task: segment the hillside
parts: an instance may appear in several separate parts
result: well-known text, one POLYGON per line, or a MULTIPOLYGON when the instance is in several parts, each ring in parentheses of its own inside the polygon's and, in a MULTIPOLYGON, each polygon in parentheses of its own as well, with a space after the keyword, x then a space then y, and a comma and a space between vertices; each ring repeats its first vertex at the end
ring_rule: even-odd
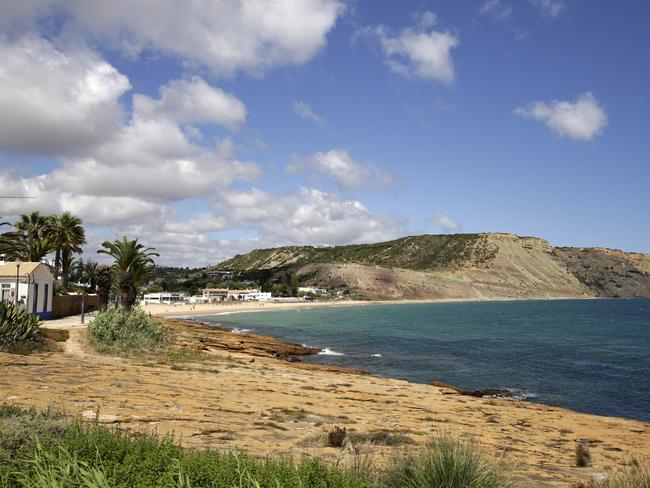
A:
POLYGON ((408 237, 375 244, 326 247, 294 246, 256 250, 220 263, 216 268, 243 273, 265 271, 272 274, 287 271, 295 272, 301 284, 349 291, 358 296, 369 299, 430 299, 441 298, 460 299, 586 297, 650 297, 650 255, 598 248, 556 248, 539 238, 493 233, 485 234, 430 235, 408 237))

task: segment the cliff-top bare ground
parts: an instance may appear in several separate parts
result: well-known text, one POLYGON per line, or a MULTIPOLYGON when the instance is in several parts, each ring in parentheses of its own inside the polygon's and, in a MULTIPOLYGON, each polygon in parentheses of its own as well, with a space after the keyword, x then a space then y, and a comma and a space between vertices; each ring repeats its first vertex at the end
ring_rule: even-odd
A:
MULTIPOLYGON (((471 436, 504 457, 526 481, 525 486, 567 486, 573 480, 615 469, 633 457, 650 456, 650 425, 637 421, 588 415, 526 402, 465 397, 447 389, 329 368, 290 363, 269 356, 302 352, 270 338, 235 334, 194 325, 169 322, 176 333, 179 347, 192 353, 181 353, 185 361, 156 357, 119 358, 94 353, 85 342, 86 329, 67 325, 71 335, 60 351, 22 356, 0 353, 0 401, 21 405, 60 409, 85 418, 134 430, 155 429, 161 434, 174 433, 184 446, 220 449, 242 449, 256 455, 324 455, 334 459, 339 450, 321 447, 322 435, 334 426, 346 427, 349 432, 366 433, 387 429, 418 443, 439 431, 471 436), (577 441, 589 441, 594 465, 588 468, 574 468, 574 451, 577 441)), ((370 454, 379 465, 398 447, 359 443, 359 450, 370 454)))

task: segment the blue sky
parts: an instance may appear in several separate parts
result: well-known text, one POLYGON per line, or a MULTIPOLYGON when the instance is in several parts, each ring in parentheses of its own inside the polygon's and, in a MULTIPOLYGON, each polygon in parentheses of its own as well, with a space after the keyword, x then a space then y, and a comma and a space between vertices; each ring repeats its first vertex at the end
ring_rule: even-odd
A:
POLYGON ((544 237, 555 245, 612 247, 650 253, 649 160, 650 8, 645 1, 597 2, 570 0, 405 1, 271 0, 198 2, 180 11, 173 0, 161 0, 153 13, 147 1, 83 2, 79 0, 3 1, 0 42, 0 174, 2 193, 36 196, 28 201, 0 201, 0 215, 11 216, 29 210, 78 212, 89 226, 89 251, 105 238, 126 234, 140 237, 162 251, 164 263, 182 265, 207 264, 255 247, 286 244, 338 244, 374 241, 415 233, 502 231, 544 237))

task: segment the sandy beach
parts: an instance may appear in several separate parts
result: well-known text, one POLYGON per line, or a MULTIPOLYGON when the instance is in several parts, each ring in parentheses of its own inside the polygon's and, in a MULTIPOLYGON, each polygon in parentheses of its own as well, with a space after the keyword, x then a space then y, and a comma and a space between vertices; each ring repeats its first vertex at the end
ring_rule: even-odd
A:
MULTIPOLYGON (((195 354, 183 361, 146 356, 127 359, 97 354, 87 344, 85 327, 78 324, 78 316, 48 323, 47 327, 68 329, 70 337, 57 351, 23 356, 0 353, 0 401, 25 406, 63 410, 73 415, 133 430, 154 429, 160 434, 173 433, 184 446, 221 449, 242 449, 256 455, 323 455, 334 460, 340 452, 322 446, 322 435, 335 426, 346 427, 350 432, 367 433, 383 429, 401 434, 417 445, 441 430, 460 436, 470 436, 505 458, 529 487, 568 486, 573 481, 617 469, 633 457, 650 456, 650 425, 639 421, 589 415, 522 401, 466 397, 448 388, 378 377, 344 369, 290 362, 275 357, 302 353, 299 346, 256 335, 234 333, 179 320, 166 321, 174 332, 179 350, 195 354), (574 451, 577 441, 589 441, 594 465, 588 468, 574 467, 574 451)), ((373 462, 380 465, 400 447, 360 444, 358 450, 370 456, 373 462)), ((229 310, 252 310, 259 304, 223 307, 229 310)), ((279 309, 297 304, 281 304, 279 309)))

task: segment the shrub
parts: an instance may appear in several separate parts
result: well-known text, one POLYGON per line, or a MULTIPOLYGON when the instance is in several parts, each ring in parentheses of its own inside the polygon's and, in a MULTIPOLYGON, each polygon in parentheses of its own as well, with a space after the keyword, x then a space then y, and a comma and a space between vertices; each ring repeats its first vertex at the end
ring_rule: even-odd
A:
POLYGON ((500 463, 484 454, 473 442, 457 440, 445 435, 442 435, 429 441, 423 449, 400 455, 395 458, 385 473, 384 484, 385 488, 427 488, 434 487, 457 488, 514 488, 516 484, 500 463))
POLYGON ((15 304, 4 301, 0 301, 0 349, 6 349, 18 344, 26 342, 35 342, 39 340, 39 320, 38 316, 32 315, 15 304))
POLYGON ((328 447, 335 447, 339 448, 343 446, 347 436, 347 432, 345 428, 341 429, 340 427, 336 426, 333 430, 328 433, 328 447))
POLYGON ((95 348, 106 351, 131 349, 146 350, 160 348, 168 344, 165 326, 154 321, 139 308, 134 308, 129 311, 114 306, 101 311, 88 326, 89 339, 95 348))
POLYGON ((575 461, 577 467, 588 467, 591 463, 591 454, 588 445, 584 443, 580 442, 576 445, 575 454, 575 461))
POLYGON ((603 480, 594 480, 582 481, 574 484, 571 488, 650 488, 650 465, 647 461, 643 462, 634 461, 631 465, 609 476, 603 480))

